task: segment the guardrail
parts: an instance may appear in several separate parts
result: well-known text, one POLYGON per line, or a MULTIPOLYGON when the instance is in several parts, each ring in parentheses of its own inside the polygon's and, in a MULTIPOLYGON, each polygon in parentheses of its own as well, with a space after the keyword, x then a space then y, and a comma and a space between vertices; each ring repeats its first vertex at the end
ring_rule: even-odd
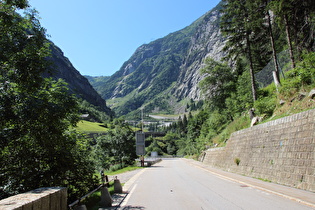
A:
MULTIPOLYGON (((98 186, 98 187, 87 194, 83 196, 77 200, 70 204, 68 206, 70 210, 74 210, 78 207, 76 206, 80 206, 82 201, 94 193, 101 189, 102 190, 101 199, 101 203, 102 207, 110 207, 112 204, 112 199, 107 188, 109 187, 109 184, 110 182, 116 180, 114 179, 108 180, 108 176, 103 174, 101 174, 103 182, 103 183, 98 186)), ((85 206, 79 209, 86 209, 85 205, 82 206, 85 206)))

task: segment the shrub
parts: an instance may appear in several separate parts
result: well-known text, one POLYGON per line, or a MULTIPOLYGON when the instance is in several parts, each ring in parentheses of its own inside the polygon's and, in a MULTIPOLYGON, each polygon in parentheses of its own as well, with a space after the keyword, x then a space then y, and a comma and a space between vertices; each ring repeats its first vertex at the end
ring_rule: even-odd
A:
POLYGON ((264 115, 271 116, 272 116, 273 112, 276 107, 276 103, 277 99, 275 98, 264 97, 256 101, 255 102, 254 106, 256 111, 256 114, 261 115, 266 114, 264 115))
POLYGON ((315 83, 315 54, 313 51, 312 53, 306 54, 303 55, 303 61, 302 61, 298 63, 296 68, 291 70, 286 73, 286 78, 282 83, 282 85, 279 91, 284 97, 289 96, 295 93, 300 90, 303 86, 306 86, 311 85, 315 83))
POLYGON ((112 165, 110 166, 109 171, 113 172, 116 171, 117 171, 125 167, 125 163, 121 163, 123 164, 118 164, 112 165))
POLYGON ((234 161, 238 167, 239 163, 240 165, 241 160, 239 158, 235 158, 234 161))

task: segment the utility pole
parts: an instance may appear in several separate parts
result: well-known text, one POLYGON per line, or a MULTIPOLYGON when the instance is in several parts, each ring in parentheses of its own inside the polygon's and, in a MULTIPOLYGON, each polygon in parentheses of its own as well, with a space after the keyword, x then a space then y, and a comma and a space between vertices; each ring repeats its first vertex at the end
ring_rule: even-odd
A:
POLYGON ((143 126, 143 122, 144 124, 143 119, 143 111, 144 107, 141 107, 141 123, 142 129, 141 127, 143 133, 144 132, 143 128, 144 130, 143 126))

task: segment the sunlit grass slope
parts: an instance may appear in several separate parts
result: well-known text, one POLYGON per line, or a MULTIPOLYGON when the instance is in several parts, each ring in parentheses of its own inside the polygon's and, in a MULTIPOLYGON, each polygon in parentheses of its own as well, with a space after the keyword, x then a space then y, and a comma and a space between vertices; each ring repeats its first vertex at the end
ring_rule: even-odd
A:
POLYGON ((76 130, 80 132, 89 133, 94 133, 107 132, 108 130, 108 128, 106 128, 105 129, 104 124, 100 123, 85 121, 86 120, 81 120, 77 125, 76 130))

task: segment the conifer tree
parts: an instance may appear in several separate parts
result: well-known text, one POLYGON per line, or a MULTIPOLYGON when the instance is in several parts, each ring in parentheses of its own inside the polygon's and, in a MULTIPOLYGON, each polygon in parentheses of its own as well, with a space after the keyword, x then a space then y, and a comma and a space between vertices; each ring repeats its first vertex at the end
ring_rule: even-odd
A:
POLYGON ((288 47, 289 53, 290 54, 291 66, 293 68, 295 68, 295 60, 293 47, 292 42, 292 36, 290 28, 293 23, 293 20, 291 15, 293 12, 294 3, 293 5, 294 0, 280 0, 278 1, 272 1, 269 3, 270 7, 277 17, 280 22, 284 24, 288 47))
POLYGON ((257 11, 250 10, 251 6, 248 1, 244 0, 225 0, 225 5, 221 22, 220 27, 223 33, 227 38, 227 42, 224 50, 228 51, 228 57, 235 61, 242 56, 245 56, 248 60, 251 79, 253 101, 256 101, 257 97, 256 88, 254 62, 253 49, 253 45, 256 38, 258 34, 256 30, 262 25, 257 24, 257 11))
POLYGON ((286 35, 288 48, 290 56, 291 62, 291 67, 295 69, 296 63, 296 59, 300 59, 299 58, 303 52, 303 50, 312 51, 314 46, 315 41, 315 30, 314 32, 315 20, 314 16, 315 12, 315 4, 313 0, 298 1, 298 0, 273 0, 268 3, 269 7, 273 12, 279 25, 284 25, 284 30, 286 35))

